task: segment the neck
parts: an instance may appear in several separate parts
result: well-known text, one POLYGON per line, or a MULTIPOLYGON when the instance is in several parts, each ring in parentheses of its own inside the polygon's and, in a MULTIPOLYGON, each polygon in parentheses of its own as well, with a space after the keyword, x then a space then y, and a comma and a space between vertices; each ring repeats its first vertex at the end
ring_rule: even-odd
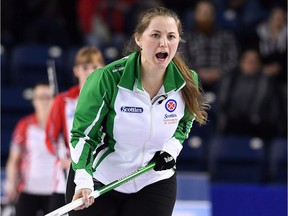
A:
POLYGON ((45 128, 46 127, 46 123, 47 117, 45 116, 48 116, 43 113, 37 113, 36 115, 38 123, 42 128, 45 128))
POLYGON ((151 99, 155 97, 163 84, 164 80, 165 71, 158 71, 148 70, 150 71, 143 70, 141 67, 141 81, 142 85, 145 90, 149 94, 151 99))

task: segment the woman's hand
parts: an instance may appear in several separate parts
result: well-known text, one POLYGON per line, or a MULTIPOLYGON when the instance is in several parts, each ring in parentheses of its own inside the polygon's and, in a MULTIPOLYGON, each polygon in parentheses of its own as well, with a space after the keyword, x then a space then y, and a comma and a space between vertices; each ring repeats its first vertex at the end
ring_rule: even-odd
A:
POLYGON ((6 183, 6 187, 5 190, 6 196, 10 203, 11 202, 17 202, 19 195, 19 194, 14 183, 13 184, 13 180, 12 182, 7 181, 6 183))
POLYGON ((174 167, 176 163, 174 158, 167 152, 163 151, 157 151, 153 157, 150 162, 155 162, 155 165, 154 170, 156 171, 160 171, 170 169, 174 167))
POLYGON ((68 170, 70 167, 71 161, 72 160, 67 158, 65 159, 60 159, 60 167, 65 170, 68 170))
POLYGON ((85 188, 77 190, 73 197, 73 201, 82 197, 82 199, 83 201, 85 203, 74 210, 81 210, 85 208, 87 208, 94 203, 94 197, 89 197, 89 195, 90 195, 92 191, 90 189, 85 188))

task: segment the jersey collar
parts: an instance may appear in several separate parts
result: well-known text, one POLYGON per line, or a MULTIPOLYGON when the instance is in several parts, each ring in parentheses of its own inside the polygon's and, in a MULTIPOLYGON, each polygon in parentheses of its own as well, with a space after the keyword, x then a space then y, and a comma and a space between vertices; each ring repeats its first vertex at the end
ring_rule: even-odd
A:
MULTIPOLYGON (((137 80, 137 87, 139 90, 143 90, 140 78, 140 54, 139 52, 135 52, 129 55, 127 60, 126 65, 123 71, 123 75, 119 83, 119 86, 126 88, 132 91, 134 86, 135 80, 137 80)), ((176 91, 180 90, 185 84, 185 81, 177 67, 173 61, 168 64, 168 65, 164 79, 164 85, 165 93, 167 93, 173 90, 176 91)))

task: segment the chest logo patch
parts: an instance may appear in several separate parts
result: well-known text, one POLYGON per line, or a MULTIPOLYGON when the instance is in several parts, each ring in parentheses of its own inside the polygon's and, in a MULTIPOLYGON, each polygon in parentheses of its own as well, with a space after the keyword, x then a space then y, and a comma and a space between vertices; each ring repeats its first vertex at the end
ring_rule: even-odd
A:
POLYGON ((174 99, 170 99, 166 102, 165 107, 168 112, 172 112, 176 109, 177 105, 177 103, 174 99))
POLYGON ((143 113, 143 108, 141 107, 134 107, 126 106, 122 106, 120 110, 122 111, 120 112, 133 113, 143 113))

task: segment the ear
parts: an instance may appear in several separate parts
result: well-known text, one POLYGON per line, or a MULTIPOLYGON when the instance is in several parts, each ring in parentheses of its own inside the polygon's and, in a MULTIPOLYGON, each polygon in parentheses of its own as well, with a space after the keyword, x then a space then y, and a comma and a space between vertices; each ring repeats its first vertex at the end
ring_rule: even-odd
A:
POLYGON ((140 47, 142 46, 141 43, 141 36, 139 34, 135 34, 134 38, 137 45, 140 47))
POLYGON ((73 74, 77 79, 79 75, 77 74, 79 74, 77 66, 74 66, 73 69, 73 74))

